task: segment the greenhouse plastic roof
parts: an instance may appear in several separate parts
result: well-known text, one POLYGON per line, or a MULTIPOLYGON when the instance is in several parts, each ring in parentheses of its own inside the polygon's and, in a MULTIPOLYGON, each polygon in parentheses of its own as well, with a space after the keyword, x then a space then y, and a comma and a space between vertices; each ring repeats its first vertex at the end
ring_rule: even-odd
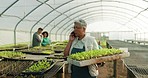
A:
POLYGON ((66 34, 72 31, 73 23, 74 20, 81 18, 86 20, 88 24, 90 24, 97 21, 108 21, 117 23, 121 25, 130 29, 135 32, 147 32, 148 28, 148 4, 148 0, 1 0, 0 5, 0 22, 1 24, 0 29, 3 30, 13 30, 15 35, 17 31, 33 32, 36 31, 38 27, 41 27, 49 31, 49 33, 60 34, 66 34))

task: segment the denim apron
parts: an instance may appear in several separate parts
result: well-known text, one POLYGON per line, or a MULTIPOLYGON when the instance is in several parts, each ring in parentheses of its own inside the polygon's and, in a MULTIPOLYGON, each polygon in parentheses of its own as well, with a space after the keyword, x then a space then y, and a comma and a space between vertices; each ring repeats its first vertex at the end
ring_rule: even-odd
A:
MULTIPOLYGON (((97 77, 92 77, 89 73, 89 71, 88 66, 80 67, 73 65, 71 67, 72 73, 71 74, 71 78, 95 78, 97 77)), ((85 51, 85 47, 82 48, 84 49, 74 48, 72 49, 71 54, 76 54, 74 53, 85 51)))

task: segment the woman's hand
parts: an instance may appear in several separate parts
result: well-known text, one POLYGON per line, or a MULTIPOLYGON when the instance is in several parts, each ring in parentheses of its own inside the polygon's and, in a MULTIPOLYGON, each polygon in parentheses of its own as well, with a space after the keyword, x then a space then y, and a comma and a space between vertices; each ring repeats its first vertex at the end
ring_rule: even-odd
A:
POLYGON ((75 37, 71 34, 69 37, 69 41, 74 41, 75 37))
POLYGON ((69 42, 67 44, 65 49, 64 50, 64 55, 66 58, 69 54, 70 49, 73 41, 74 41, 75 38, 73 34, 72 33, 69 37, 69 42))

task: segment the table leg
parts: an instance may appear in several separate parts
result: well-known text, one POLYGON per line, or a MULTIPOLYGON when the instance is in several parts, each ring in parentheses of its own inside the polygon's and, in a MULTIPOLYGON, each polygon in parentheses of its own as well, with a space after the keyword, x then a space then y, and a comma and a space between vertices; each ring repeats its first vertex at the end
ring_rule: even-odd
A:
POLYGON ((117 78, 117 60, 112 61, 114 62, 114 66, 113 70, 114 70, 113 74, 113 78, 117 78))

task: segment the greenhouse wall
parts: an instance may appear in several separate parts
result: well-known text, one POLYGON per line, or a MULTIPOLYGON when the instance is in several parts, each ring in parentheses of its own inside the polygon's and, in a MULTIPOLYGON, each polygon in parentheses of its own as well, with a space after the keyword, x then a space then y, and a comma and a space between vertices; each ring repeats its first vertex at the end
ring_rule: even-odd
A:
POLYGON ((17 43, 24 42, 29 42, 30 40, 30 33, 28 32, 18 32, 16 33, 17 37, 16 40, 17 38, 17 43))
POLYGON ((61 35, 57 34, 59 35, 54 34, 50 34, 49 37, 51 41, 62 41, 67 40, 65 36, 66 35, 63 35, 59 34, 61 35))
MULTIPOLYGON (((14 42, 14 31, 6 30, 1 30, 0 33, 0 45, 11 44, 15 43, 14 42)), ((31 41, 30 40, 30 33, 28 32, 24 32, 18 31, 20 32, 16 32, 16 36, 17 34, 16 39, 16 43, 27 42, 31 41)))
POLYGON ((113 32, 109 32, 109 40, 119 40, 123 41, 127 39, 133 39, 134 41, 135 37, 135 36, 133 32, 131 31, 117 31, 113 32))
POLYGON ((148 41, 148 33, 144 32, 146 33, 136 33, 136 40, 148 41))
POLYGON ((13 31, 5 31, 1 30, 0 33, 0 45, 8 44, 13 43, 15 42, 13 41, 14 39, 13 40, 14 36, 13 31))
POLYGON ((62 41, 61 36, 63 35, 56 35, 56 40, 58 41, 62 41))

